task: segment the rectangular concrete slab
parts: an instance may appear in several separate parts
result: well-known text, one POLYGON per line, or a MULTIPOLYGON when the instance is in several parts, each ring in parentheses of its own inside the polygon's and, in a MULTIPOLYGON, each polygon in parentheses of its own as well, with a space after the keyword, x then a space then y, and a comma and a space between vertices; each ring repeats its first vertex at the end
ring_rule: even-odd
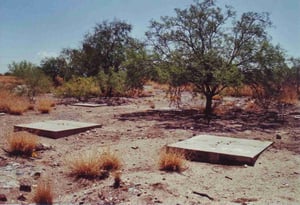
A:
POLYGON ((103 104, 89 103, 76 103, 71 105, 75 106, 88 107, 98 107, 105 106, 108 104, 103 104))
POLYGON ((274 142, 267 141, 251 140, 247 139, 243 139, 228 137, 224 137, 209 135, 199 135, 189 139, 172 144, 167 146, 167 149, 170 150, 182 151, 186 156, 189 159, 197 161, 202 161, 214 163, 237 164, 243 164, 254 165, 258 157, 266 148, 270 146, 274 142))
POLYGON ((52 121, 37 122, 35 123, 23 124, 15 125, 14 128, 15 131, 19 131, 23 130, 27 131, 43 136, 53 138, 59 138, 74 134, 88 130, 93 128, 97 128, 102 127, 102 125, 93 123, 81 122, 74 121, 60 120, 54 120, 52 121))
POLYGON ((1 116, 5 115, 5 113, 0 112, 0 116, 1 116))

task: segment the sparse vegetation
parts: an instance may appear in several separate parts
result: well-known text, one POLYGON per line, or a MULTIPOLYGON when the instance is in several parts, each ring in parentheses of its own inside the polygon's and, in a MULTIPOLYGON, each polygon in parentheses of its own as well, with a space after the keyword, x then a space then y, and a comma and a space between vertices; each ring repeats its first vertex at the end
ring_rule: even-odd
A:
POLYGON ((55 102, 53 100, 47 99, 42 99, 38 101, 38 107, 37 109, 42 113, 49 113, 51 110, 54 105, 55 107, 55 102))
POLYGON ((182 172, 184 168, 185 163, 185 159, 183 154, 178 152, 173 151, 171 152, 163 152, 160 154, 159 163, 159 169, 164 171, 171 172, 182 172))
POLYGON ((99 161, 100 169, 104 170, 111 171, 119 170, 122 166, 121 161, 117 154, 112 152, 109 150, 108 150, 104 152, 100 155, 99 161))
POLYGON ((54 195, 53 197, 52 187, 50 183, 43 180, 40 180, 34 193, 33 200, 33 202, 39 205, 49 205, 53 204, 54 195))
POLYGON ((105 178, 107 175, 109 171, 115 171, 120 169, 121 167, 121 162, 117 155, 116 154, 109 151, 108 151, 101 153, 101 154, 94 150, 90 150, 80 154, 80 155, 73 157, 69 161, 70 172, 71 176, 74 176, 78 178, 94 179, 99 178, 105 178))
POLYGON ((7 152, 11 155, 16 156, 22 156, 29 157, 33 156, 33 154, 38 143, 38 136, 32 134, 27 132, 21 131, 23 132, 16 132, 9 135, 7 140, 8 144, 7 152))
POLYGON ((87 151, 83 153, 81 153, 76 156, 72 156, 72 158, 68 160, 68 164, 70 169, 70 172, 71 176, 76 176, 74 177, 79 178, 94 179, 101 176, 101 172, 99 164, 100 155, 94 150, 90 150, 92 151, 87 151))

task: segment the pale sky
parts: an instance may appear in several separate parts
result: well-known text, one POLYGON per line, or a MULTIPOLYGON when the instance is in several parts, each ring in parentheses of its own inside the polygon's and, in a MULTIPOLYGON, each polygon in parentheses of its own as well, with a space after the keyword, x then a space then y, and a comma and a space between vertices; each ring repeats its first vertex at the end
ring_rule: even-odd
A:
MULTIPOLYGON (((160 16, 170 16, 174 15, 174 8, 187 8, 194 0, 0 0, 0 73, 7 72, 7 65, 14 61, 26 60, 34 63, 38 65, 43 57, 57 56, 63 48, 78 48, 82 40, 84 35, 94 27, 96 23, 100 23, 104 20, 111 20, 115 19, 123 20, 133 25, 132 35, 140 39, 145 39, 144 33, 148 30, 149 22, 152 18, 158 20, 160 16)), ((227 4, 232 6, 239 14, 247 11, 264 12, 269 12, 272 21, 275 27, 270 29, 269 33, 272 37, 273 44, 280 44, 286 51, 289 56, 300 57, 300 0, 218 0, 217 4, 221 6, 227 4)))

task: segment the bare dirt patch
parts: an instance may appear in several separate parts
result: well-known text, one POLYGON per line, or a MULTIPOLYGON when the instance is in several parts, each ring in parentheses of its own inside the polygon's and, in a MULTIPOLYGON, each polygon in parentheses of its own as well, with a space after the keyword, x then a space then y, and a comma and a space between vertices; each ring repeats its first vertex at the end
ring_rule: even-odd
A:
MULTIPOLYGON (((9 157, 1 148, 0 153, 0 194, 4 194, 7 199, 6 203, 29 203, 40 179, 47 178, 51 180, 55 203, 130 204, 294 204, 300 204, 300 142, 299 138, 300 130, 300 120, 294 117, 300 110, 300 104, 286 108, 286 115, 283 122, 271 113, 251 113, 236 109, 223 116, 213 118, 209 125, 201 113, 194 109, 174 110, 165 109, 169 104, 161 91, 156 91, 152 97, 132 99, 119 99, 115 105, 112 100, 109 106, 104 106, 95 108, 72 106, 65 100, 48 114, 41 114, 37 111, 28 111, 21 116, 5 115, 0 117, 0 146, 5 148, 6 138, 6 133, 13 131, 13 126, 17 124, 51 120, 74 120, 101 124, 102 127, 58 139, 40 137, 40 141, 48 149, 40 149, 35 157, 25 158, 17 157, 9 157), (161 151, 165 145, 189 138, 199 134, 207 134, 274 141, 273 145, 261 154, 254 166, 234 166, 187 161, 185 165, 187 169, 180 173, 170 173, 159 170, 158 162, 161 151), (113 172, 106 179, 77 179, 71 176, 68 166, 67 158, 92 149, 102 152, 108 149, 119 155, 123 165, 120 174, 121 182, 117 189, 114 186, 115 181, 113 172), (20 191, 20 183, 25 180, 32 187, 32 192, 20 191)), ((240 99, 231 99, 236 104, 240 103, 240 99)), ((96 103, 108 103, 103 100, 96 103)))

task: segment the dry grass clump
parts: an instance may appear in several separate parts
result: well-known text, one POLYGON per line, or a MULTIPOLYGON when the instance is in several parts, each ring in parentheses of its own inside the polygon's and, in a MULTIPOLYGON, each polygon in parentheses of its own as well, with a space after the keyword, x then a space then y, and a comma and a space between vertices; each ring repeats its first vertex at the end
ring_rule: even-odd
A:
POLYGON ((74 176, 78 178, 82 178, 93 179, 99 177, 100 173, 99 160, 99 155, 100 154, 93 150, 92 151, 88 151, 84 153, 80 153, 80 154, 76 156, 72 156, 72 159, 68 160, 69 161, 69 165, 70 171, 71 176, 74 176))
POLYGON ((179 172, 179 173, 183 171, 185 163, 185 158, 183 154, 178 152, 174 152, 174 151, 172 152, 163 152, 160 154, 159 163, 159 169, 164 171, 171 172, 179 172))
POLYGON ((30 108, 30 104, 28 100, 23 97, 17 96, 5 90, 0 90, 0 100, 1 98, 0 105, 0 111, 3 112, 4 112, 17 115, 21 115, 25 112, 30 108))
POLYGON ((53 197, 52 187, 50 183, 43 180, 41 180, 38 184, 35 192, 33 198, 33 202, 37 204, 44 205, 49 205, 53 204, 53 200, 54 196, 53 197))
POLYGON ((253 95, 253 91, 250 86, 245 85, 239 88, 235 88, 231 87, 225 88, 223 92, 222 92, 225 96, 242 97, 252 97, 253 95))
POLYGON ((283 89, 283 91, 281 95, 280 96, 280 101, 281 103, 290 104, 295 104, 298 100, 297 90, 294 88, 290 86, 285 86, 283 89))
POLYGON ((117 154, 112 152, 108 150, 108 151, 103 152, 100 156, 99 165, 100 165, 100 169, 110 171, 119 170, 122 166, 121 160, 117 154))
POLYGON ((9 100, 8 114, 9 113, 15 115, 21 115, 25 112, 30 108, 30 104, 29 101, 28 101, 23 98, 19 98, 15 97, 15 98, 9 100), (14 99, 16 100, 13 100, 14 99))
POLYGON ((82 153, 76 157, 72 156, 72 158, 69 162, 70 172, 71 176, 76 176, 74 177, 81 178, 92 179, 101 178, 101 179, 106 177, 109 171, 118 170, 121 168, 121 162, 117 155, 113 153, 109 152, 104 152, 100 154, 94 150, 90 151, 88 151, 84 153, 82 153))
POLYGON ((8 143, 8 147, 7 151, 10 155, 19 156, 26 156, 28 157, 33 156, 35 149, 38 143, 38 136, 32 134, 27 132, 21 131, 23 132, 17 132, 13 133, 9 136, 8 137, 7 141, 8 143))
POLYGON ((55 102, 53 100, 47 99, 41 99, 41 101, 40 99, 38 103, 38 107, 37 109, 42 113, 49 113, 51 111, 52 107, 56 106, 55 105, 55 102))

